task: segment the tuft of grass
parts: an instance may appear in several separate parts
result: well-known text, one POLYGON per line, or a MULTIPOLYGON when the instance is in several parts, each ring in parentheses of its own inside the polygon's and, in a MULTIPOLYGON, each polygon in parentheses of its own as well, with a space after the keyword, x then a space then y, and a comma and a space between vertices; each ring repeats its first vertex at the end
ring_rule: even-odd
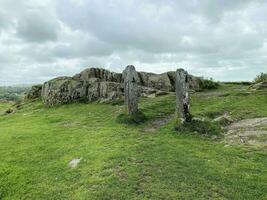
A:
POLYGON ((139 110, 138 112, 132 115, 127 114, 123 113, 118 116, 116 120, 118 123, 129 124, 139 124, 144 123, 147 119, 147 118, 143 112, 139 110))
POLYGON ((186 121, 182 124, 174 128, 178 131, 186 133, 196 133, 207 136, 211 136, 215 135, 217 136, 221 134, 222 133, 222 129, 219 123, 208 120, 192 119, 190 122, 186 121))

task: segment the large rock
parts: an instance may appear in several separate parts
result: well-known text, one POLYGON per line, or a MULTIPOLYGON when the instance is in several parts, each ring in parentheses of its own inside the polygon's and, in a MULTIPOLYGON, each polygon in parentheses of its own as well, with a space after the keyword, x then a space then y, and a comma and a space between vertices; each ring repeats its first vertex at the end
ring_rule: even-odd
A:
POLYGON ((114 82, 109 82, 107 81, 103 82, 99 81, 95 81, 95 82, 90 83, 88 89, 88 93, 87 97, 89 102, 96 101, 108 102, 116 99, 122 97, 123 93, 123 88, 122 84, 114 82))
POLYGON ((34 85, 27 93, 25 97, 25 99, 30 99, 28 100, 34 99, 41 98, 42 86, 43 85, 34 85))
POLYGON ((111 72, 105 69, 99 68, 90 68, 83 70, 81 73, 77 74, 73 77, 75 80, 90 81, 90 79, 95 78, 96 78, 102 81, 114 82, 121 83, 123 82, 122 78, 122 74, 120 73, 111 72))
POLYGON ((136 114, 138 111, 138 85, 137 83, 138 75, 133 65, 130 65, 126 67, 126 68, 123 72, 124 85, 125 101, 125 105, 127 114, 132 115, 136 114))
MULTIPOLYGON (((111 101, 117 98, 121 98, 124 94, 124 90, 123 86, 124 80, 122 73, 116 73, 100 68, 90 68, 84 70, 80 73, 72 77, 61 77, 53 79, 43 84, 42 89, 42 97, 44 104, 50 106, 72 102, 83 100, 90 101, 111 101)), ((168 93, 166 92, 174 91, 175 87, 175 72, 171 71, 166 73, 158 74, 142 72, 137 72, 137 76, 135 77, 137 86, 138 84, 137 91, 138 96, 154 97, 160 95, 168 93)), ((189 75, 189 85, 191 89, 195 89, 199 88, 199 79, 189 75)), ((30 96, 38 96, 37 91, 36 94, 33 91, 30 96)))
POLYGON ((138 84, 143 86, 152 88, 165 91, 174 91, 174 86, 175 82, 171 81, 174 79, 170 79, 169 72, 168 73, 158 74, 142 72, 138 72, 138 84))
POLYGON ((84 99, 86 96, 88 87, 86 82, 76 80, 71 77, 59 77, 44 83, 42 90, 42 98, 45 105, 50 106, 80 101, 84 99))

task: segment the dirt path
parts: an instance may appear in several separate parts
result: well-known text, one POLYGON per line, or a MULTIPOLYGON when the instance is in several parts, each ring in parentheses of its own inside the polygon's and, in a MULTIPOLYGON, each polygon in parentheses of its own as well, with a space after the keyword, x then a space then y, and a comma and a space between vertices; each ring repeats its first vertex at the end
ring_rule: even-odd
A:
POLYGON ((231 144, 245 144, 258 145, 267 147, 267 117, 262 118, 247 119, 236 122, 227 127, 226 141, 231 144))

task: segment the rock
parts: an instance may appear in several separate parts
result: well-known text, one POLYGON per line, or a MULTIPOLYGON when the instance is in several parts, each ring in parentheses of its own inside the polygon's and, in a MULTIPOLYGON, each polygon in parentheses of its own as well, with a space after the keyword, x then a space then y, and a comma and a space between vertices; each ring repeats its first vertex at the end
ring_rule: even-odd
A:
POLYGON ((267 116, 262 118, 244 119, 240 121, 235 122, 231 124, 227 127, 227 132, 225 136, 225 140, 230 142, 234 144, 244 143, 246 144, 255 145, 266 146, 267 144, 267 116))
POLYGON ((190 75, 188 75, 188 79, 189 87, 190 90, 199 91, 201 90, 201 84, 203 80, 203 78, 197 77, 190 75))
MULTIPOLYGON (((32 89, 29 95, 30 98, 34 98, 41 94, 44 104, 50 106, 73 102, 84 100, 91 102, 92 101, 97 101, 104 102, 111 101, 118 98, 122 98, 124 94, 124 86, 123 88, 124 79, 123 74, 113 72, 100 68, 90 68, 84 70, 80 73, 72 77, 59 77, 49 81, 38 87, 32 89)), ((175 85, 175 72, 172 71, 160 74, 141 72, 136 72, 135 76, 136 85, 139 85, 137 90, 138 96, 150 97, 154 97, 166 94, 171 91, 174 91, 175 85)), ((188 76, 189 83, 192 87, 197 88, 198 78, 194 78, 193 76, 188 76)))
POLYGON ((125 99, 126 114, 132 115, 138 112, 138 87, 137 83, 138 75, 136 71, 135 72, 135 67, 131 65, 130 65, 126 67, 126 68, 123 72, 124 87, 125 99))
POLYGON ((251 86, 252 89, 258 90, 267 89, 267 81, 262 81, 264 82, 257 83, 251 86))
POLYGON ((168 92, 164 91, 157 91, 155 94, 156 97, 165 95, 170 94, 168 92))
POLYGON ((7 115, 15 112, 15 110, 11 108, 10 108, 6 110, 4 114, 6 114, 7 115))
POLYGON ((138 78, 139 76, 138 83, 138 84, 143 86, 152 88, 165 91, 174 91, 174 83, 172 84, 170 79, 168 75, 168 73, 158 74, 149 73, 143 72, 138 72, 138 78))
POLYGON ((216 118, 212 121, 217 122, 220 124, 224 126, 227 125, 231 124, 233 121, 233 120, 229 115, 225 114, 222 116, 220 116, 216 118))
POLYGON ((189 121, 191 120, 191 116, 189 110, 190 105, 189 102, 189 88, 188 77, 188 73, 182 69, 178 69, 176 72, 176 108, 177 120, 178 126, 181 122, 182 123, 185 121, 189 121))
POLYGON ((114 82, 121 83, 123 82, 122 78, 122 74, 120 73, 111 72, 105 69, 99 68, 90 68, 83 70, 81 73, 77 74, 73 77, 75 80, 90 81, 90 79, 95 78, 100 79, 98 80, 103 81, 114 82))
POLYGON ((76 80, 71 77, 58 77, 60 78, 56 78, 44 83, 42 90, 42 99, 45 105, 50 106, 80 101, 84 99, 85 99, 87 93, 88 87, 86 82, 76 80))
POLYGON ((143 86, 138 86, 138 96, 144 97, 148 97, 153 94, 154 95, 158 90, 151 88, 143 86))
POLYGON ((82 159, 83 158, 78 158, 74 159, 69 162, 69 166, 72 168, 76 168, 82 159))
POLYGON ((42 86, 43 85, 34 85, 27 94, 26 93, 25 99, 30 99, 28 100, 34 99, 41 98, 42 86))
POLYGON ((88 101, 90 102, 100 100, 98 101, 104 102, 108 102, 116 99, 122 97, 123 93, 123 88, 122 84, 114 82, 104 82, 96 81, 98 82, 91 83, 89 84, 88 91, 88 101))

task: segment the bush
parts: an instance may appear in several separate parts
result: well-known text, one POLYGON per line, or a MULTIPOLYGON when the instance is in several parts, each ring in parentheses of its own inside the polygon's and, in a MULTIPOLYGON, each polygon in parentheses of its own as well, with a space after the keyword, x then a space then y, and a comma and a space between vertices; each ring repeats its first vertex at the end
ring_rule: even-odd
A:
POLYGON ((230 85, 228 84, 233 85, 240 85, 249 86, 253 83, 251 82, 245 81, 242 81, 238 82, 224 82, 224 84, 227 84, 230 85))
POLYGON ((203 79, 200 83, 200 87, 202 90, 209 89, 217 89, 219 87, 219 83, 214 81, 212 80, 214 79, 203 79))
POLYGON ((128 124, 139 124, 144 123, 147 119, 147 118, 144 114, 143 112, 139 111, 138 112, 132 115, 124 114, 126 113, 122 114, 121 114, 118 116, 116 121, 119 123, 128 124))
POLYGON ((192 133, 196 132, 202 135, 208 136, 219 135, 222 131, 222 129, 219 123, 210 121, 208 120, 192 119, 192 121, 190 122, 185 122, 181 125, 177 127, 176 128, 177 131, 188 133, 192 133))
POLYGON ((255 84, 256 83, 267 81, 267 73, 262 73, 258 75, 257 75, 255 79, 254 80, 255 84))

